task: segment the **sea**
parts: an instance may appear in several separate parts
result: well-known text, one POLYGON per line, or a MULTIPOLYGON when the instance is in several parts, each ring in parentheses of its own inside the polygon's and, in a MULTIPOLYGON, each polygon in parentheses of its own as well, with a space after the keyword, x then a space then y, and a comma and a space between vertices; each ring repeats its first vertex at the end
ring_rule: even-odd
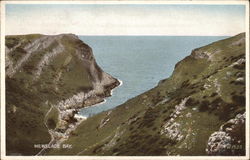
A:
POLYGON ((105 102, 85 108, 80 110, 79 115, 86 117, 90 117, 103 111, 109 110, 146 91, 156 86, 160 80, 167 78, 172 74, 175 64, 190 54, 193 49, 198 48, 216 41, 227 38, 227 36, 79 36, 80 39, 91 47, 95 58, 99 66, 106 72, 122 82, 120 86, 112 90, 112 96, 105 99, 105 102))

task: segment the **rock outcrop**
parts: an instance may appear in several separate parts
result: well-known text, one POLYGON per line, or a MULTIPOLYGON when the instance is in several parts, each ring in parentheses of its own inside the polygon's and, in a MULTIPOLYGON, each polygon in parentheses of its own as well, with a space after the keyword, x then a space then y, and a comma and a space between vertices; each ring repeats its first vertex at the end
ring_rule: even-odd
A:
POLYGON ((245 154, 243 149, 245 145, 245 123, 246 115, 245 113, 243 114, 237 114, 235 118, 230 120, 221 126, 219 130, 215 132, 209 137, 206 152, 210 155, 240 155, 245 154))

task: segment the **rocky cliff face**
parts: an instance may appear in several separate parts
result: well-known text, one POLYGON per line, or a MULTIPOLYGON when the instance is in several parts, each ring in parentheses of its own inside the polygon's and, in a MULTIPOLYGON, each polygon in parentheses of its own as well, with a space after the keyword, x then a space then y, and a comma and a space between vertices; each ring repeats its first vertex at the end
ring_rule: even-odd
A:
POLYGON ((183 155, 187 156, 198 155, 245 155, 245 67, 245 34, 242 33, 236 36, 210 44, 206 46, 193 50, 191 54, 178 63, 176 65, 172 75, 168 78, 160 81, 156 87, 144 93, 109 111, 101 113, 90 118, 85 121, 77 128, 69 139, 63 143, 72 145, 72 149, 53 149, 47 154, 56 155, 124 155, 129 156, 170 155, 183 155))
POLYGON ((52 36, 42 35, 34 35, 6 36, 6 61, 5 65, 6 69, 6 102, 7 150, 7 154, 12 155, 18 154, 25 155, 32 155, 36 154, 40 151, 39 144, 43 144, 54 143, 66 139, 73 129, 79 122, 80 118, 75 117, 77 109, 101 102, 105 97, 110 96, 110 91, 114 88, 119 85, 119 81, 103 71, 97 64, 95 60, 91 49, 88 45, 84 43, 76 36, 72 34, 64 34, 52 36), (85 101, 89 102, 86 105, 85 101))

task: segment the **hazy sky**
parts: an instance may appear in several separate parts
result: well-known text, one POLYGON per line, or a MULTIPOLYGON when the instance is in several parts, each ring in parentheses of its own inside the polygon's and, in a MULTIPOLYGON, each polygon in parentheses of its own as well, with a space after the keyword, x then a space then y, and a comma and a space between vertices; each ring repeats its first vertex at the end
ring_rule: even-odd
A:
POLYGON ((147 4, 124 4, 120 5, 114 4, 99 4, 97 5, 85 4, 6 4, 6 34, 23 34, 36 33, 49 34, 72 33, 79 35, 234 35, 245 31, 245 5, 196 5, 192 4, 186 5, 175 5, 163 4, 159 5, 147 4))

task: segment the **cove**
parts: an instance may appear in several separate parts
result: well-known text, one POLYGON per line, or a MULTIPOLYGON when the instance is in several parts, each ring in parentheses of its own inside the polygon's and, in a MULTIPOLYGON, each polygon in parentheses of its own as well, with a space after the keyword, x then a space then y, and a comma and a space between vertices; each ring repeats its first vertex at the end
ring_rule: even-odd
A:
POLYGON ((81 109, 79 114, 86 117, 89 117, 101 112, 111 109, 144 92, 156 86, 160 80, 167 78, 172 74, 175 64, 190 54, 193 49, 198 48, 211 43, 215 41, 227 38, 226 36, 79 36, 80 39, 91 47, 95 58, 98 64, 105 72, 122 81, 122 85, 114 89, 111 97, 106 98, 105 103, 101 103, 90 107, 81 109))

